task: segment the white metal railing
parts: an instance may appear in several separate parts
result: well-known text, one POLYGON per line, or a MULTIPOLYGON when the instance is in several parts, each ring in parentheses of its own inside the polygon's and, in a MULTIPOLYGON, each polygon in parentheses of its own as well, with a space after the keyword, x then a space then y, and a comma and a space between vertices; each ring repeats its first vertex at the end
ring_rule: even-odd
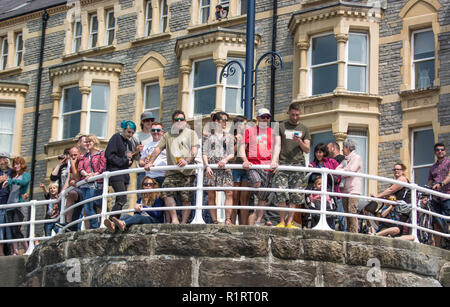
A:
MULTIPOLYGON (((163 188, 153 189, 154 192, 171 191, 196 191, 196 205, 186 206, 147 208, 143 211, 191 210, 195 210, 195 216, 191 224, 201 224, 205 223, 202 217, 202 210, 217 209, 271 210, 312 214, 320 214, 319 223, 312 229, 332 231, 327 222, 326 217, 330 215, 334 216, 353 217, 410 227, 415 241, 419 243, 417 234, 418 230, 449 238, 449 234, 422 227, 417 224, 418 213, 427 214, 449 221, 450 217, 426 210, 418 207, 416 193, 420 192, 443 198, 449 199, 450 195, 424 188, 412 183, 407 183, 383 177, 366 174, 340 171, 323 168, 316 168, 280 165, 276 171, 294 171, 308 173, 320 173, 322 177, 322 188, 320 192, 305 189, 256 188, 248 187, 203 187, 203 164, 192 164, 181 168, 177 166, 167 166, 153 167, 152 170, 165 170, 196 169, 196 176, 197 182, 195 187, 163 188), (359 177, 403 186, 411 190, 411 223, 406 223, 389 219, 372 216, 333 211, 327 211, 326 195, 370 200, 397 205, 399 202, 359 195, 340 193, 327 191, 328 174, 342 176, 359 177), (246 191, 289 192, 308 194, 321 194, 320 210, 297 208, 261 206, 211 206, 203 207, 203 192, 211 190, 226 191, 225 190, 246 191)), ((74 204, 66 209, 66 196, 74 187, 68 188, 62 192, 59 198, 55 200, 32 201, 5 205, 0 205, 0 209, 23 207, 31 207, 30 220, 24 222, 0 224, 0 227, 6 227, 24 225, 30 225, 29 238, 0 240, 0 243, 7 243, 29 241, 29 247, 25 254, 31 254, 34 248, 34 242, 48 239, 51 237, 35 237, 35 225, 53 222, 65 223, 65 214, 77 207, 98 199, 102 199, 102 206, 101 213, 81 218, 65 225, 61 230, 65 231, 70 226, 95 218, 101 218, 100 227, 104 228, 103 222, 109 215, 134 212, 134 208, 117 211, 107 212, 107 205, 108 197, 148 192, 148 190, 132 190, 112 193, 108 193, 109 178, 118 175, 145 172, 144 168, 130 169, 112 172, 107 171, 97 176, 90 177, 87 181, 83 180, 77 183, 77 188, 88 182, 93 182, 99 179, 103 179, 103 194, 93 197, 74 204), (47 205, 61 201, 61 208, 59 217, 54 219, 40 220, 36 219, 37 206, 47 205)), ((242 164, 230 164, 225 166, 225 169, 242 169, 242 164)), ((252 165, 250 169, 269 169, 269 165, 252 165)), ((210 164, 211 169, 218 169, 218 164, 210 164)))

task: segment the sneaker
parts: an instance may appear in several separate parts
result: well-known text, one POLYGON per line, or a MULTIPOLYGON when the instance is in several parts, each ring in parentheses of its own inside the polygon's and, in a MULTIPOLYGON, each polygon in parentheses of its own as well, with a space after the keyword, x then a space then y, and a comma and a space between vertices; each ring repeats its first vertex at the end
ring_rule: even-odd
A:
POLYGON ((287 228, 297 229, 300 227, 295 226, 293 222, 289 223, 288 224, 286 227, 287 228))
POLYGON ((255 221, 254 224, 254 226, 258 227, 262 226, 262 223, 260 222, 255 221))
POLYGON ((280 222, 280 223, 276 225, 276 227, 281 228, 285 228, 286 227, 284 223, 280 222))

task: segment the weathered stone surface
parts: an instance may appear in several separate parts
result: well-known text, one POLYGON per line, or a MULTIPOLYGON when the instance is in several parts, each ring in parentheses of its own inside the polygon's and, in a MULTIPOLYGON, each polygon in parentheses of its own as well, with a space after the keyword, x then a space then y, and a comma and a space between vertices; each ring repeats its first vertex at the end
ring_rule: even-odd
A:
POLYGON ((93 230, 59 235, 39 245, 28 259, 26 265, 27 273, 22 286, 113 286, 117 287, 128 286, 244 286, 263 287, 286 286, 355 286, 359 287, 384 286, 449 286, 450 255, 448 251, 406 241, 347 233, 296 229, 292 230, 263 227, 200 225, 173 225, 161 224, 132 227, 123 233, 111 234, 103 229, 93 230), (376 258, 380 265, 377 272, 368 262, 376 258))

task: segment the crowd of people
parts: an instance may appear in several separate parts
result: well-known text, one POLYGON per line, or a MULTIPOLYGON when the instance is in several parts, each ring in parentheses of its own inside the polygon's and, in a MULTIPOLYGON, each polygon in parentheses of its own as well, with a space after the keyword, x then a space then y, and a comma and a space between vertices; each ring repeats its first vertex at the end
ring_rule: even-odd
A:
MULTIPOLYGON (((172 126, 166 132, 162 123, 156 121, 152 112, 142 112, 139 133, 134 122, 125 120, 121 122, 121 130, 110 138, 105 150, 100 148, 100 143, 95 135, 80 135, 75 146, 64 150, 50 176, 50 185, 40 184, 45 198, 56 201, 48 205, 44 218, 54 220, 44 225, 45 236, 50 236, 72 221, 97 214, 102 208, 101 198, 79 206, 74 204, 103 194, 103 179, 89 180, 106 171, 110 172, 128 169, 134 165, 146 169, 138 175, 136 189, 141 190, 137 198, 137 203, 129 206, 135 210, 134 215, 112 213, 103 223, 111 232, 122 231, 135 224, 167 223, 184 224, 192 220, 193 210, 144 210, 148 208, 186 206, 191 206, 195 196, 191 190, 152 192, 156 188, 169 188, 192 187, 196 184, 196 170, 184 167, 190 164, 204 163, 204 186, 216 188, 205 192, 208 206, 215 206, 218 201, 217 193, 221 188, 240 187, 251 187, 259 190, 253 191, 224 189, 225 205, 260 206, 274 205, 280 208, 310 208, 308 204, 315 204, 316 209, 321 202, 322 177, 320 173, 306 174, 302 172, 279 170, 279 165, 306 166, 305 155, 313 149, 314 157, 307 167, 362 173, 362 160, 356 151, 356 144, 350 139, 344 140, 342 151, 338 143, 318 144, 312 149, 309 129, 300 120, 301 110, 298 104, 292 103, 287 111, 288 119, 277 123, 276 128, 271 124, 272 115, 268 109, 262 108, 257 111, 256 124, 242 116, 236 116, 231 123, 228 113, 218 112, 211 115, 211 120, 199 135, 190 126, 183 111, 177 110, 172 113, 172 126), (310 194, 291 192, 270 192, 260 188, 301 189, 306 188, 318 191, 310 194), (72 187, 66 196, 64 223, 58 223, 62 204, 58 200, 62 191, 72 187), (179 169, 162 171, 153 167, 175 165, 179 169), (225 169, 226 164, 241 164, 243 169, 225 169), (264 165, 268 168, 252 168, 252 165, 264 165), (218 168, 212 169, 210 164, 217 164, 218 168), (76 186, 83 179, 83 184, 76 186)), ((18 156, 10 161, 9 153, 0 153, 0 205, 27 201, 30 176, 24 159, 18 156)), ((274 219, 270 218, 271 214, 255 206, 255 210, 226 208, 225 213, 225 225, 236 225, 273 226, 281 228, 302 228, 304 214, 297 215, 292 211, 279 210, 274 219)), ((358 199, 350 195, 362 195, 362 178, 353 176, 329 176, 326 189, 331 192, 346 193, 349 197, 331 197, 327 195, 326 201, 333 210, 356 214, 359 206, 358 199)), ((430 169, 428 184, 435 190, 450 194, 450 162, 443 144, 437 143, 434 148, 437 161, 430 169)), ((371 212, 382 217, 407 223, 411 217, 397 213, 396 205, 372 202, 363 207, 362 212, 371 212)), ((368 234, 396 237, 412 240, 410 229, 391 223, 380 223, 376 227, 370 226, 368 234)), ((370 196, 411 203, 410 189, 394 184, 382 192, 370 196)), ((23 221, 25 215, 22 207, 4 209, 0 207, 0 224, 23 221)), ((336 217, 335 222, 340 225, 339 230, 357 233, 362 231, 361 221, 354 217, 336 217)), ((110 176, 109 185, 116 193, 128 191, 130 181, 129 174, 110 176)), ((0 227, 0 240, 23 238, 20 226, 0 227)), ((405 175, 406 166, 399 162, 394 165, 394 179, 405 183, 409 182, 405 175)), ((436 201, 436 212, 446 215, 450 215, 450 199, 436 201)), ((116 195, 111 212, 122 210, 128 201, 127 195, 116 195)), ((219 224, 217 208, 210 208, 206 220, 214 224, 219 224)), ((99 217, 85 220, 85 228, 92 229, 100 227, 99 217)), ((68 230, 76 231, 81 229, 81 222, 70 226, 68 230)), ((18 254, 18 242, 10 246, 13 254, 18 254)), ((5 245, 0 243, 0 256, 5 254, 5 245)), ((22 243, 27 250, 27 242, 22 243)))

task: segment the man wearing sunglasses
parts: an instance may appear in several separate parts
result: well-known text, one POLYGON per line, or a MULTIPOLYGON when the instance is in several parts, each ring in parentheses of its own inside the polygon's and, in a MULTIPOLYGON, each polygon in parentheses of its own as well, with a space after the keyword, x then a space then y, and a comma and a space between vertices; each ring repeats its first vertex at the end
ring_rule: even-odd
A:
MULTIPOLYGON (((160 155, 163 150, 166 150, 167 161, 167 165, 176 165, 182 168, 187 165, 193 163, 197 155, 200 146, 199 139, 195 131, 189 128, 184 112, 180 110, 176 110, 172 115, 172 126, 170 131, 164 133, 158 145, 153 151, 144 167, 146 171, 150 171, 151 167, 155 166, 156 158, 160 155)), ((183 169, 179 170, 168 171, 163 184, 162 188, 188 187, 192 187, 195 179, 195 169, 183 169)), ((175 197, 180 196, 183 206, 190 206, 193 198, 193 192, 184 190, 183 191, 167 192, 162 192, 162 197, 167 207, 176 207, 175 197)), ((180 224, 175 209, 169 212, 172 224, 180 224)), ((187 223, 191 210, 182 210, 182 217, 181 224, 187 223)))
MULTIPOLYGON (((435 190, 446 194, 450 194, 450 160, 447 156, 445 146, 443 143, 437 143, 434 147, 434 153, 437 159, 437 161, 430 167, 428 181, 428 186, 431 186, 435 190)), ((446 216, 450 216, 450 199, 439 198, 435 198, 436 202, 434 208, 436 212, 446 216)), ((435 235, 435 246, 440 246, 441 237, 435 235)), ((439 231, 444 231, 439 229, 435 229, 439 231)), ((436 227, 438 225, 433 225, 436 227)))
MULTIPOLYGON (((239 150, 239 154, 243 161, 243 168, 248 171, 249 185, 256 188, 269 188, 273 174, 272 170, 256 169, 249 169, 252 164, 258 165, 265 164, 270 168, 272 153, 272 144, 274 139, 273 132, 270 126, 271 112, 265 108, 260 108, 257 113, 257 125, 249 127, 244 133, 244 142, 241 143, 239 150)), ((265 206, 270 192, 261 191, 256 193, 258 200, 258 206, 265 206)), ((264 214, 264 210, 257 210, 256 215, 256 219, 253 223, 257 226, 261 225, 261 221, 264 214)), ((253 213, 249 217, 249 224, 252 225, 253 213)))
MULTIPOLYGON (((153 122, 150 130, 152 135, 153 141, 145 145, 141 153, 139 164, 140 167, 144 167, 149 160, 152 153, 159 143, 164 133, 163 127, 162 123, 157 122, 153 122)), ((155 179, 158 183, 161 188, 165 177, 166 171, 148 171, 144 175, 155 179)), ((159 155, 155 161, 153 166, 166 166, 167 164, 166 150, 163 150, 159 155)))

